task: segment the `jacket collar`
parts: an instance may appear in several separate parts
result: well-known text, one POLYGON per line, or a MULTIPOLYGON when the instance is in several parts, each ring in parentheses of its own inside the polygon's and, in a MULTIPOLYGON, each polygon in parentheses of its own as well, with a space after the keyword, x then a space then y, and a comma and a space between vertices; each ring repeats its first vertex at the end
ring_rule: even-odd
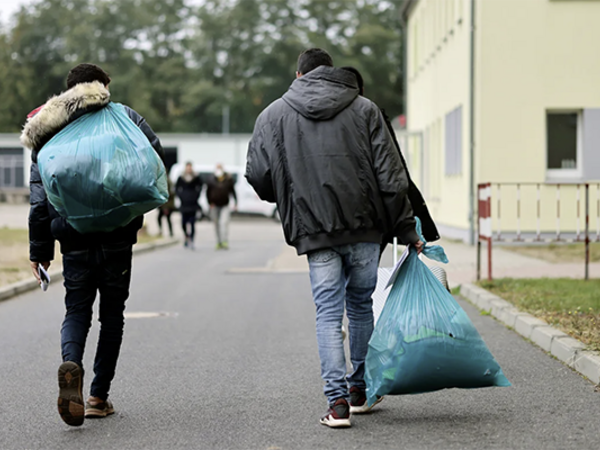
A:
POLYGON ((110 98, 110 93, 101 82, 94 82, 78 84, 72 88, 52 98, 34 115, 28 119, 23 129, 20 139, 22 144, 29 149, 38 150, 55 134, 80 115, 88 111, 98 109, 108 105, 110 98))

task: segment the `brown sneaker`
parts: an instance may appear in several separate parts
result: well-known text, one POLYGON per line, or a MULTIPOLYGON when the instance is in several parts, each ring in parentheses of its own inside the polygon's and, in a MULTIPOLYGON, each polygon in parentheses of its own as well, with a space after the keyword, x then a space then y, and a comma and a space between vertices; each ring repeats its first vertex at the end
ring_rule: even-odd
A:
POLYGON ((85 418, 103 418, 107 416, 115 413, 114 408, 110 400, 95 402, 91 404, 89 398, 85 406, 85 418))
POLYGON ((83 371, 79 365, 73 362, 68 361, 61 364, 58 370, 59 394, 57 405, 59 413, 63 421, 69 425, 74 426, 79 426, 83 424, 84 420, 84 405, 82 393, 83 379, 83 371))
POLYGON ((383 397, 378 397, 374 404, 368 407, 367 399, 365 391, 355 386, 350 388, 350 412, 353 414, 362 414, 370 412, 374 406, 375 406, 383 400, 383 397))
POLYGON ((327 412, 321 417, 320 422, 322 424, 332 428, 351 427, 350 414, 350 410, 348 402, 343 398, 338 398, 334 404, 330 406, 327 412))

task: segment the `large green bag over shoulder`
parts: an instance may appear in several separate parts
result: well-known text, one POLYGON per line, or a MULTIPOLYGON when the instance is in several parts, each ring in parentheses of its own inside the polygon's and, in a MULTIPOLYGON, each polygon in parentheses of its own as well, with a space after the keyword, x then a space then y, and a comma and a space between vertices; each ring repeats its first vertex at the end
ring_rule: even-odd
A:
POLYGON ((49 201, 61 216, 80 233, 107 232, 126 225, 135 218, 165 203, 168 198, 166 171, 163 163, 147 138, 129 117, 123 105, 111 103, 103 109, 83 116, 70 124, 55 136, 43 147, 38 156, 38 164, 44 187, 49 201))

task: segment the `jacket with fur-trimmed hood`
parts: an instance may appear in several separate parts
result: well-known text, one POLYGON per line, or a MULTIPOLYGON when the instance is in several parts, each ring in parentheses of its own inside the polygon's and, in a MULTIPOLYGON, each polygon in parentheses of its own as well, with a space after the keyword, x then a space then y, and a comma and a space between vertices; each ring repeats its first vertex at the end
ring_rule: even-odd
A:
MULTIPOLYGON (((80 83, 72 88, 52 98, 28 118, 21 135, 21 143, 32 151, 32 159, 30 179, 30 209, 29 220, 30 260, 38 262, 53 261, 55 240, 60 240, 62 253, 86 248, 92 243, 135 243, 137 239, 137 232, 141 227, 144 220, 141 216, 135 219, 127 225, 108 233, 81 234, 69 225, 65 218, 61 217, 48 201, 42 182, 37 162, 37 156, 49 140, 74 121, 85 114, 100 110, 110 103, 110 92, 101 82, 80 83)), ((162 158, 163 150, 158 138, 142 116, 129 107, 125 106, 128 115, 146 136, 153 147, 162 158)))

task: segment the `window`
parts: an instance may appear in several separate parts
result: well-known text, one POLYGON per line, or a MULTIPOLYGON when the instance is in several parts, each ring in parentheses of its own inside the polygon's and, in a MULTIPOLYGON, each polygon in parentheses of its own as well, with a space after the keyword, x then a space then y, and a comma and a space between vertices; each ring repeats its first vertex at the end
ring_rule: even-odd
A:
POLYGON ((449 176, 462 174, 462 106, 459 107, 447 114, 445 118, 445 175, 449 176))
POLYGON ((23 148, 0 148, 0 188, 20 188, 24 187, 24 171, 23 148))
POLYGON ((582 144, 581 148, 582 156, 582 175, 585 181, 596 180, 600 180, 600 108, 583 109, 581 124, 582 122, 582 144))
POLYGON ((447 16, 446 12, 447 8, 447 2, 441 2, 440 13, 440 25, 442 33, 442 37, 445 41, 446 38, 447 26, 447 16))
POLYGON ((547 112, 546 118, 547 138, 547 162, 546 166, 548 178, 577 178, 581 176, 581 150, 582 146, 581 131, 581 113, 572 111, 570 112, 547 112))
POLYGON ((413 76, 417 75, 418 70, 418 66, 420 62, 418 58, 418 40, 419 36, 418 31, 417 21, 415 18, 415 22, 413 26, 413 76))

